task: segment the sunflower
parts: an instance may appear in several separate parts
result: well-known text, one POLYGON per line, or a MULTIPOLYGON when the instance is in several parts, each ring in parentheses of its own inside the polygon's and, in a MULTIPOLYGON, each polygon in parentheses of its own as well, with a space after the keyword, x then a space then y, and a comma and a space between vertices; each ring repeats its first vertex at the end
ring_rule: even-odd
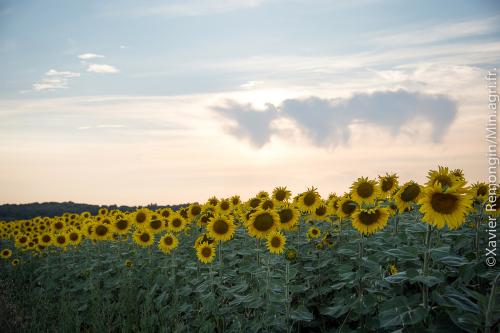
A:
POLYGON ((133 266, 133 262, 130 260, 126 260, 124 264, 126 268, 131 268, 133 266))
POLYGON ((187 224, 187 222, 179 213, 175 212, 170 216, 169 220, 169 224, 168 227, 170 232, 178 233, 182 231, 186 228, 187 224))
POLYGON ((53 245, 53 238, 52 234, 48 233, 43 233, 45 234, 42 234, 39 241, 40 241, 40 244, 46 247, 52 245, 53 245))
POLYGON ((204 242, 200 244, 200 245, 196 250, 198 259, 202 262, 206 264, 210 263, 214 260, 215 256, 215 243, 209 244, 208 242, 204 242))
POLYGON ((57 219, 56 221, 55 219, 52 225, 52 229, 54 232, 58 232, 62 231, 65 227, 65 224, 63 220, 57 219))
POLYGON ((214 239, 207 237, 209 236, 205 233, 197 237, 196 241, 195 239, 194 248, 197 249, 203 242, 207 242, 210 244, 214 243, 215 241, 214 239))
POLYGON ((446 167, 438 166, 438 170, 430 170, 427 177, 428 179, 428 183, 427 181, 426 186, 431 186, 431 187, 437 183, 441 184, 443 186, 447 187, 451 187, 455 185, 459 180, 456 175, 449 171, 448 167, 446 167))
POLYGON ((285 258, 290 261, 295 261, 297 258, 297 251, 294 249, 287 249, 285 253, 285 258))
POLYGON ((255 197, 248 200, 247 205, 251 211, 251 209, 257 209, 261 203, 262 201, 262 199, 257 197, 255 197))
POLYGON ((392 195, 397 188, 399 183, 398 182, 398 176, 395 174, 389 174, 387 172, 385 176, 379 176, 379 183, 382 194, 387 197, 392 195))
POLYGON ((81 242, 81 233, 75 230, 72 230, 68 232, 68 243, 71 245, 76 246, 80 244, 81 242))
POLYGON ((465 181, 465 178, 463 170, 458 168, 453 170, 450 173, 459 181, 465 181))
POLYGON ((278 203, 283 203, 287 201, 291 196, 291 191, 290 191, 285 187, 277 187, 273 190, 272 195, 272 200, 273 200, 278 203))
POLYGON ((315 209, 312 215, 312 217, 316 220, 320 221, 324 221, 326 220, 328 215, 329 215, 329 210, 325 203, 323 202, 321 202, 319 206, 315 209))
POLYGON ((107 240, 111 239, 112 232, 112 228, 109 224, 101 222, 97 222, 94 226, 94 238, 97 240, 107 240))
POLYGON ((288 205, 281 207, 278 211, 279 217, 280 219, 279 228, 288 231, 294 230, 299 221, 299 218, 300 212, 295 208, 289 205, 288 205))
POLYGON ((169 253, 178 246, 178 239, 171 233, 166 233, 165 235, 161 237, 158 244, 158 248, 163 252, 167 254, 169 253))
POLYGON ((12 255, 12 251, 9 249, 2 249, 2 251, 0 251, 0 257, 4 259, 10 258, 12 255))
POLYGON ((98 212, 98 216, 99 215, 105 216, 108 215, 108 209, 103 207, 101 208, 99 208, 98 212))
POLYGON ((380 189, 375 180, 370 180, 366 177, 359 177, 357 181, 352 184, 351 189, 351 196, 353 200, 362 205, 362 204, 373 203, 380 195, 380 189))
POLYGON ((61 233, 57 235, 56 234, 53 244, 58 247, 65 249, 69 243, 69 239, 66 233, 61 233))
POLYGON ((313 226, 309 228, 307 233, 307 237, 309 240, 313 238, 319 238, 321 235, 321 230, 318 228, 314 226, 313 226))
POLYGON ((269 193, 266 191, 260 191, 256 196, 257 198, 264 199, 268 199, 269 197, 269 193))
POLYGON ((221 214, 225 215, 230 213, 232 208, 231 201, 228 199, 221 199, 218 204, 216 210, 221 214))
POLYGON ((158 211, 163 218, 169 218, 172 213, 173 212, 171 208, 163 208, 158 211))
POLYGON ((202 207, 198 203, 194 203, 190 205, 188 209, 189 217, 194 218, 200 215, 202 211, 202 207))
POLYGON ((217 215, 212 217, 209 222, 207 226, 207 230, 208 236, 218 241, 222 241, 223 242, 229 240, 233 237, 235 232, 235 228, 233 219, 227 216, 223 215, 217 215))
POLYGON ((306 212, 313 212, 321 203, 321 198, 317 191, 317 189, 313 187, 307 189, 307 191, 300 194, 297 200, 297 204, 300 210, 306 212))
POLYGON ((394 275, 398 273, 398 270, 396 265, 394 264, 392 264, 390 265, 388 270, 390 275, 394 275))
POLYGON ((131 223, 128 218, 123 217, 119 217, 115 219, 114 220, 112 224, 112 231, 117 234, 124 235, 128 233, 131 227, 131 223))
POLYGON ((199 219, 198 218, 197 225, 200 227, 205 227, 208 223, 210 220, 214 215, 212 212, 208 211, 207 211, 203 213, 199 219))
POLYGON ((164 223, 162 219, 161 220, 161 216, 155 213, 151 215, 151 219, 150 220, 146 226, 147 230, 154 234, 156 234, 162 231, 164 227, 164 223))
POLYGON ((397 192, 394 197, 396 205, 400 212, 408 211, 412 208, 413 204, 418 201, 422 194, 422 190, 421 186, 413 181, 409 181, 402 186, 397 192))
POLYGON ((364 209, 362 208, 353 213, 352 220, 352 224, 355 229, 359 232, 365 235, 369 235, 375 232, 384 228, 387 224, 389 216, 389 211, 387 208, 379 207, 364 209))
POLYGON ((275 201, 274 201, 270 199, 265 199, 260 203, 259 208, 264 209, 262 210, 274 209, 275 205, 275 201))
POLYGON ((341 219, 350 217, 352 213, 356 210, 358 204, 354 201, 347 195, 345 195, 339 199, 338 204, 337 214, 341 219))
POLYGON ((206 207, 215 209, 217 206, 219 201, 216 196, 211 196, 207 201, 205 205, 206 207))
POLYGON ((265 239, 270 233, 274 231, 278 228, 280 223, 280 219, 279 214, 272 210, 262 210, 260 209, 250 215, 250 217, 246 224, 247 229, 250 236, 258 238, 265 239))
POLYGON ((187 221, 189 217, 188 207, 185 207, 178 210, 179 215, 187 221))
POLYGON ((478 182, 476 183, 471 185, 470 192, 474 199, 480 202, 484 202, 487 201, 488 197, 489 189, 488 185, 486 183, 478 182))
POLYGON ((154 242, 154 235, 147 230, 145 229, 136 229, 133 235, 133 239, 136 244, 142 247, 146 247, 151 246, 154 242))
POLYGON ((241 201, 240 196, 236 195, 235 195, 230 198, 230 201, 233 207, 235 207, 241 204, 241 201))
POLYGON ((267 238, 267 247, 270 253, 279 254, 283 253, 285 249, 286 239, 286 238, 281 232, 277 231, 270 233, 267 238))
POLYGON ((131 217, 131 222, 137 227, 146 227, 149 222, 151 218, 151 213, 149 209, 143 208, 139 208, 136 212, 129 215, 130 219, 131 217))
POLYGON ((420 211, 423 215, 422 220, 440 229, 444 228, 446 224, 450 230, 459 228, 465 221, 465 216, 472 203, 472 199, 464 187, 464 182, 460 182, 451 187, 447 187, 437 183, 424 189, 424 193, 419 201, 421 205, 420 211))
POLYGON ((18 259, 13 259, 11 262, 12 266, 14 266, 14 267, 18 265, 20 262, 20 260, 18 259))
POLYGON ((327 205, 329 210, 332 215, 336 215, 337 211, 339 207, 339 202, 341 198, 336 195, 335 193, 330 193, 328 199, 326 202, 326 206, 327 205))

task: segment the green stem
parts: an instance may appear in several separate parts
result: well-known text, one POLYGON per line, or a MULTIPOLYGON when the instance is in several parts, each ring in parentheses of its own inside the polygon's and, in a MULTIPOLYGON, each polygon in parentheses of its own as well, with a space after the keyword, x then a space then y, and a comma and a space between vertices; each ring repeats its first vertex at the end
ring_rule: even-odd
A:
POLYGON ((494 305, 496 288, 497 282, 500 276, 498 273, 493 282, 492 287, 489 298, 488 303, 487 309, 485 315, 485 327, 484 332, 486 333, 490 333, 491 331, 491 318, 494 305))
POLYGON ((290 261, 286 260, 285 267, 285 307, 286 315, 285 320, 287 331, 287 332, 291 332, 291 327, 289 327, 290 310, 289 293, 289 262, 290 261))
POLYGON ((360 272, 359 281, 359 291, 358 295, 360 300, 362 299, 363 295, 363 286, 364 270, 364 266, 362 262, 362 259, 364 255, 364 236, 361 232, 360 234, 359 249, 359 268, 360 272))
MULTIPOLYGON (((424 277, 428 275, 428 273, 430 257, 431 241, 432 227, 430 224, 427 224, 426 238, 425 239, 426 250, 424 254, 424 261, 423 266, 422 273, 424 277)), ((423 293, 422 297, 423 301, 423 305, 425 309, 428 309, 428 295, 429 291, 428 287, 425 283, 423 286, 423 293)))

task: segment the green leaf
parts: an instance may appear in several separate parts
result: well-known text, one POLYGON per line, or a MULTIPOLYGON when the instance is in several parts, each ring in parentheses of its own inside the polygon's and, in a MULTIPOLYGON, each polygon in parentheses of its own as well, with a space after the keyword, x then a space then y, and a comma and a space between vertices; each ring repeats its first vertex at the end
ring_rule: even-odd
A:
POLYGON ((312 321, 314 318, 312 314, 304 305, 300 305, 297 309, 292 310, 290 315, 293 320, 300 321, 312 321))
POLYGON ((320 309, 320 313, 323 315, 329 316, 335 318, 337 318, 341 316, 346 313, 349 309, 349 307, 345 305, 338 305, 330 307, 325 307, 320 309))
POLYGON ((390 283, 394 283, 395 284, 404 282, 408 280, 406 273, 406 272, 402 271, 404 272, 399 272, 393 275, 385 277, 385 280, 390 283))
POLYGON ((468 260, 462 257, 451 255, 447 255, 449 256, 440 257, 435 259, 435 261, 444 264, 448 266, 457 267, 459 267, 468 264, 468 260))

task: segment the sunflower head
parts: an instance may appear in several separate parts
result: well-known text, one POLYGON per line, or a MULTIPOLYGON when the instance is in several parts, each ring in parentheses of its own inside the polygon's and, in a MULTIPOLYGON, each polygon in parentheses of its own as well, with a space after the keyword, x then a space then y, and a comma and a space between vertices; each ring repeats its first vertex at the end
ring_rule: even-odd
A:
POLYGON ((305 192, 301 193, 297 199, 297 204, 301 211, 306 212, 314 212, 314 211, 321 203, 321 198, 317 191, 317 189, 313 187, 309 188, 305 192))
POLYGON ((277 202, 286 202, 291 196, 291 191, 287 190, 287 188, 285 187, 277 187, 273 190, 272 195, 272 199, 277 202))
POLYGON ((192 218, 199 216, 202 212, 202 206, 196 203, 194 203, 190 205, 188 210, 189 212, 189 216, 192 218))
POLYGON ((221 199, 218 204, 217 209, 217 211, 221 214, 229 214, 232 208, 231 201, 228 199, 221 199))
POLYGON ((249 219, 246 223, 249 235, 258 238, 265 239, 272 232, 276 230, 279 226, 280 222, 280 218, 278 214, 273 210, 264 210, 260 209, 251 214, 249 219))
POLYGON ((321 237, 321 230, 317 227, 313 226, 309 228, 307 232, 307 237, 309 240, 321 237))
POLYGON ((287 249, 285 253, 285 258, 290 261, 295 261, 297 258, 297 251, 294 249, 287 249))
POLYGON ((283 206, 278 210, 279 220, 280 220, 279 224, 279 228, 288 231, 294 230, 299 221, 299 218, 300 214, 299 210, 292 206, 287 204, 288 205, 283 206))
POLYGON ((350 217, 353 212, 354 214, 354 212, 358 206, 357 202, 351 199, 349 195, 344 195, 340 200, 339 198, 338 205, 337 214, 341 219, 350 217))
POLYGON ((4 259, 10 258, 12 255, 12 250, 5 248, 0 251, 0 257, 4 259))
POLYGON ((166 233, 165 235, 160 238, 158 245, 159 249, 163 252, 168 254, 169 253, 178 246, 178 240, 176 236, 170 233, 166 233))
POLYGON ((132 268, 133 264, 134 263, 130 260, 126 260, 124 264, 125 267, 128 268, 132 268))
POLYGON ((210 244, 207 242, 202 242, 196 250, 197 257, 199 261, 206 264, 210 263, 214 260, 215 256, 215 243, 210 244))
POLYGON ((270 253, 279 254, 283 253, 285 249, 286 239, 286 238, 281 232, 277 231, 270 233, 267 238, 267 247, 270 253))
POLYGON ((352 184, 351 189, 351 196, 353 200, 360 204, 370 204, 374 202, 380 195, 380 188, 375 180, 370 180, 366 177, 360 177, 357 181, 352 184))
POLYGON ((18 265, 20 262, 20 260, 16 258, 17 259, 13 259, 11 262, 12 266, 14 266, 14 267, 18 265))
POLYGON ((235 231, 235 227, 234 223, 233 218, 226 215, 222 215, 218 214, 211 218, 207 226, 207 230, 208 236, 218 241, 222 241, 223 242, 231 239, 234 235, 235 231))
POLYGON ((133 235, 133 239, 136 244, 142 247, 146 247, 151 246, 154 242, 154 235, 146 229, 136 229, 133 235))
POLYGON ((392 194, 398 186, 398 176, 395 174, 389 174, 387 172, 385 176, 379 176, 379 184, 381 191, 384 195, 388 196, 392 195, 392 194))
POLYGON ((376 207, 375 208, 365 209, 362 208, 357 210, 353 215, 352 220, 352 224, 355 229, 359 232, 365 235, 370 235, 382 229, 386 226, 389 217, 389 213, 388 208, 376 207))
POLYGON ((430 170, 427 177, 428 179, 426 186, 434 186, 435 184, 439 184, 444 187, 452 187, 462 180, 460 178, 463 178, 463 173, 461 177, 459 175, 458 177, 453 173, 446 167, 438 166, 438 170, 430 170))
POLYGON ((395 195, 394 200, 395 198, 395 203, 400 212, 410 211, 413 206, 418 201, 422 194, 422 187, 414 181, 409 181, 402 186, 395 195))
POLYGON ((240 196, 236 195, 235 195, 231 197, 230 200, 232 206, 235 207, 241 204, 241 201, 240 196))

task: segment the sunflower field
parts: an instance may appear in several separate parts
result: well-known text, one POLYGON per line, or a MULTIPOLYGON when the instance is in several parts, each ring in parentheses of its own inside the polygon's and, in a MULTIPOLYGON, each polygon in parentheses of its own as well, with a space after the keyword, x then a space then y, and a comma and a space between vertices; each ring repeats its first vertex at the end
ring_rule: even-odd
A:
POLYGON ((495 201, 496 212, 485 210, 491 188, 483 182, 468 186, 461 170, 440 167, 430 171, 425 185, 412 181, 400 185, 397 174, 387 174, 375 179, 359 177, 345 194, 322 198, 314 187, 294 196, 286 187, 277 187, 271 192, 262 191, 244 202, 237 196, 226 198, 211 197, 204 204, 194 203, 177 210, 140 208, 133 212, 100 209, 97 215, 69 213, 56 217, 38 217, 28 220, 0 222, 0 329, 4 332, 451 332, 500 332, 500 268, 486 265, 484 258, 491 221, 498 222, 499 208, 495 201))

